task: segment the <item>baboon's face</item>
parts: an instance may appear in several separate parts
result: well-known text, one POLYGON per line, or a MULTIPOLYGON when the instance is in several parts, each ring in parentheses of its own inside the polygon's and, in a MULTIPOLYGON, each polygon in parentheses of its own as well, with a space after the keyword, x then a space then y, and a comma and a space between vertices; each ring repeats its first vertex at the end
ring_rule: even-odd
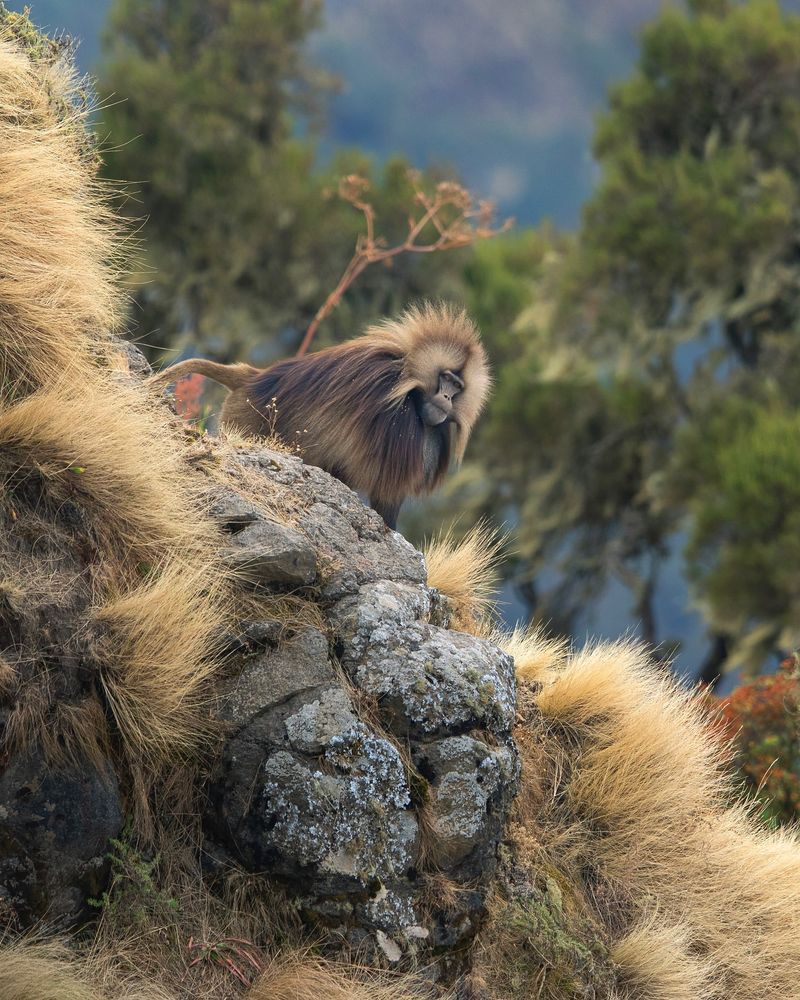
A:
POLYGON ((429 426, 437 426, 452 418, 454 401, 458 395, 464 391, 465 383, 458 373, 448 369, 440 372, 438 376, 438 384, 435 394, 426 393, 422 398, 420 413, 423 422, 429 426))

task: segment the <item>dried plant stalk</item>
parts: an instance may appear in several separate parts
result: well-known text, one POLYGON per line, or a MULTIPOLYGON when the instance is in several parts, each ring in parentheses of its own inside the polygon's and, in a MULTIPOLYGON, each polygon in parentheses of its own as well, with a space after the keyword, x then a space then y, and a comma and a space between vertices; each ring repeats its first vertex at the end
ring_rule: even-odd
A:
POLYGON ((298 358, 306 353, 321 323, 340 302, 345 292, 361 273, 371 264, 387 260, 404 253, 431 253, 468 246, 507 231, 513 224, 513 219, 507 219, 499 226, 494 225, 495 206, 489 201, 476 201, 465 187, 453 181, 440 182, 431 195, 423 189, 419 172, 410 170, 408 176, 414 191, 413 206, 408 218, 408 231, 403 242, 389 248, 384 238, 375 235, 375 209, 365 196, 369 188, 369 181, 360 175, 348 175, 339 181, 338 195, 364 214, 365 232, 359 235, 354 252, 339 281, 315 315, 297 352, 298 358), (433 237, 426 240, 425 233, 434 230, 433 237))

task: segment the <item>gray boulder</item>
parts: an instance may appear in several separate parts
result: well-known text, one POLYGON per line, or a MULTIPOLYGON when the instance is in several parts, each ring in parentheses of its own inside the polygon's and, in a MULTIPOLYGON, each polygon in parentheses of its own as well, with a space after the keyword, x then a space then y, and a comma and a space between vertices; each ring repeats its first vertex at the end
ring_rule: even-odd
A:
MULTIPOLYGON (((224 864, 227 857, 282 881, 309 920, 320 923, 366 953, 391 961, 463 947, 478 928, 501 834, 518 781, 518 757, 510 734, 516 705, 513 661, 489 642, 446 628, 445 602, 425 585, 426 573, 421 555, 339 481, 293 457, 253 448, 227 460, 263 477, 265 493, 289 488, 298 510, 290 529, 305 538, 316 558, 315 590, 326 630, 308 628, 261 649, 244 648, 235 658, 220 700, 220 715, 230 731, 210 781, 206 820, 209 854, 224 864), (462 887, 446 907, 430 890, 431 879, 443 876, 462 887)), ((231 543, 261 525, 258 520, 232 535, 231 543)))
MULTIPOLYGON (((203 856, 212 872, 238 866, 281 884, 306 921, 325 929, 324 940, 354 948, 367 961, 417 964, 454 973, 481 921, 502 832, 517 785, 518 761, 511 734, 515 702, 513 663, 489 642, 448 629, 447 601, 427 587, 423 557, 341 482, 295 457, 255 446, 236 450, 203 443, 203 458, 215 462, 214 477, 197 473, 207 509, 220 525, 220 544, 240 591, 239 614, 221 638, 228 655, 216 683, 214 706, 223 736, 203 789, 203 856), (443 879, 454 891, 438 892, 443 879)), ((125 818, 113 758, 55 766, 22 747, 0 766, 0 920, 22 927, 44 920, 66 927, 83 916, 88 896, 100 896, 107 885, 109 840, 119 835, 125 818)), ((26 585, 0 591, 0 655, 12 680, 0 706, 1 731, 21 689, 46 692, 53 704, 106 718, 104 706, 84 677, 104 648, 90 628, 79 628, 94 597, 80 540, 91 528, 76 505, 60 504, 52 514, 44 540, 34 533, 7 532, 0 546, 2 576, 26 585)), ((29 509, 38 513, 39 488, 31 479, 29 509)))
POLYGON ((315 551, 303 534, 276 522, 265 520, 258 520, 246 525, 243 529, 232 536, 230 546, 226 553, 228 564, 237 575, 255 585, 281 584, 299 586, 311 584, 315 580, 317 572, 315 551))

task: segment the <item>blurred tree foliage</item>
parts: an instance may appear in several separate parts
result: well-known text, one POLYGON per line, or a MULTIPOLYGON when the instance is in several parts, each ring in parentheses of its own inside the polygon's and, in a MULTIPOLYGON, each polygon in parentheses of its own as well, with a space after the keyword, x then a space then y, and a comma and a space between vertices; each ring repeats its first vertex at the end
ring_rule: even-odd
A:
POLYGON ((737 656, 742 663, 758 663, 767 649, 791 649, 797 637, 800 620, 800 474, 800 412, 779 399, 746 398, 737 394, 715 405, 681 435, 675 463, 675 483, 688 508, 691 525, 687 550, 690 571, 707 617, 720 632, 737 638, 737 656))
POLYGON ((615 89, 597 127, 595 151, 602 175, 574 241, 545 230, 479 248, 468 270, 472 307, 482 320, 498 370, 495 399, 478 434, 471 465, 454 481, 441 509, 455 502, 517 528, 510 572, 535 617, 568 631, 578 614, 614 578, 627 586, 645 639, 661 641, 653 599, 669 551, 685 541, 689 575, 714 640, 704 672, 712 678, 724 664, 757 669, 767 654, 796 645, 800 626, 800 562, 797 558, 800 499, 800 339, 800 197, 800 18, 783 13, 774 0, 696 0, 683 9, 669 7, 643 32, 640 62, 632 78, 615 89))
MULTIPOLYGON (((357 212, 328 194, 340 174, 360 173, 373 177, 372 197, 385 235, 404 232, 410 187, 404 160, 391 160, 377 178, 367 157, 357 152, 341 153, 326 171, 315 170, 314 117, 333 81, 305 63, 304 41, 321 16, 320 0, 207 0, 115 0, 105 37, 98 90, 109 97, 103 117, 108 136, 108 174, 131 182, 137 191, 125 206, 131 216, 142 219, 143 267, 134 280, 134 319, 146 345, 201 351, 223 359, 246 357, 262 362, 291 350, 348 261, 361 222, 357 212)), ((365 321, 395 309, 417 295, 459 293, 461 260, 401 261, 366 275, 322 332, 332 339, 352 336, 365 321)))

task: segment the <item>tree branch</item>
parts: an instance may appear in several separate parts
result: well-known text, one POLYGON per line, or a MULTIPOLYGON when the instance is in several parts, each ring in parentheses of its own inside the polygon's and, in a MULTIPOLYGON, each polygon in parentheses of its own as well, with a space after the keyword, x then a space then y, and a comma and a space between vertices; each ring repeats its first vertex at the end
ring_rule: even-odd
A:
POLYGON ((468 246, 480 240, 491 238, 512 228, 513 220, 508 218, 499 228, 493 225, 494 207, 490 202, 479 202, 476 207, 473 197, 467 189, 454 182, 440 182, 432 196, 422 188, 419 174, 409 170, 409 178, 413 187, 415 204, 423 208, 419 217, 412 211, 408 217, 408 232, 403 242, 388 248, 383 240, 375 235, 375 210, 363 197, 369 186, 366 179, 355 174, 340 179, 338 194, 364 215, 365 232, 359 235, 353 254, 337 284, 314 316, 297 351, 298 358, 307 352, 321 323, 338 305, 346 291, 364 270, 373 263, 384 261, 404 253, 431 253, 468 246), (417 242, 430 224, 437 232, 436 238, 427 242, 417 242), (446 212, 454 209, 457 215, 450 221, 446 221, 446 212))

